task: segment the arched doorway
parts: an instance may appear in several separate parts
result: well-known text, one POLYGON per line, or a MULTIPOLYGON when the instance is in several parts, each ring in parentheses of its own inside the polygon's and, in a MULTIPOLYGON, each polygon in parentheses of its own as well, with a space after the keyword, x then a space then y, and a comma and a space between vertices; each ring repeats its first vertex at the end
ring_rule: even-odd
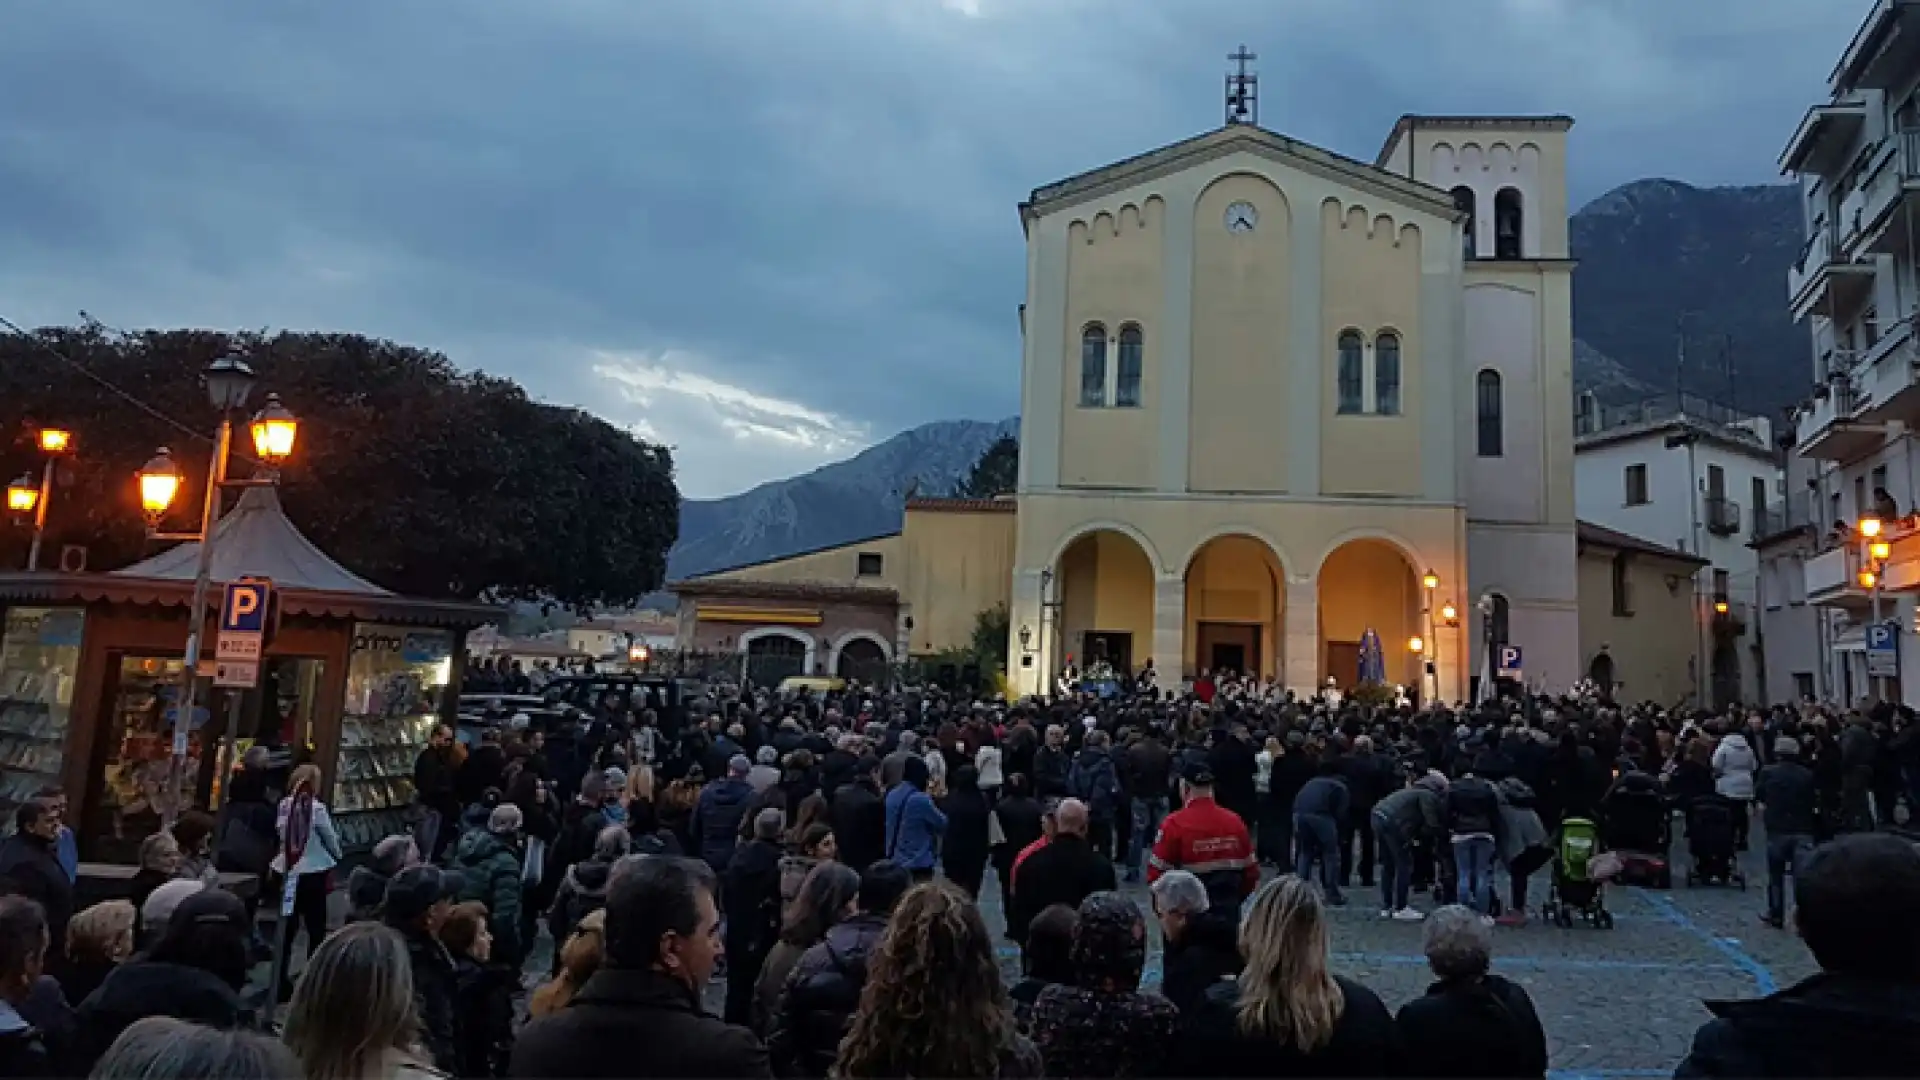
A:
POLYGON ((1189 672, 1227 672, 1258 677, 1278 677, 1282 671, 1284 571, 1272 549, 1261 539, 1232 533, 1211 539, 1196 552, 1186 570, 1183 664, 1189 672))
POLYGON ((1424 656, 1410 651, 1411 638, 1421 634, 1421 590, 1417 571, 1398 547, 1385 540, 1366 538, 1343 543, 1322 562, 1318 576, 1320 649, 1319 680, 1323 683, 1330 678, 1344 690, 1358 683, 1360 649, 1364 634, 1370 629, 1380 637, 1383 653, 1385 681, 1421 693, 1424 656))
POLYGON ((1152 653, 1155 571, 1153 561, 1137 540, 1121 532, 1102 529, 1083 534, 1064 550, 1057 565, 1056 621, 1048 626, 1052 677, 1069 664, 1082 674, 1110 668, 1117 675, 1137 670, 1152 653))
POLYGON ((871 637, 859 636, 845 641, 840 647, 836 661, 836 676, 868 683, 885 683, 889 662, 887 654, 883 647, 871 637))
POLYGON ((803 632, 782 628, 766 628, 743 635, 742 646, 744 654, 744 679, 753 685, 773 686, 790 676, 809 674, 809 659, 812 652, 812 642, 803 632))
POLYGON ((1613 659, 1608 652, 1602 651, 1593 658, 1588 667, 1588 678, 1593 682, 1603 698, 1611 699, 1615 685, 1615 667, 1613 659))

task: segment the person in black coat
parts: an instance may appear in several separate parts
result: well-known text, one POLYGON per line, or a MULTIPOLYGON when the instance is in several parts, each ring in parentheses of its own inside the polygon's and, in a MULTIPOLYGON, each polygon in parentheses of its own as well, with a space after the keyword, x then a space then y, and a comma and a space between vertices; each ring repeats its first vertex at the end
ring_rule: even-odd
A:
POLYGON ((1250 742, 1245 725, 1235 724, 1230 733, 1216 728, 1207 758, 1215 779, 1216 802, 1238 815, 1251 832, 1257 823, 1257 754, 1250 742))
POLYGON ((780 842, 785 820, 781 810, 770 808, 759 811, 752 823, 753 840, 737 846, 723 876, 723 896, 726 913, 726 949, 729 965, 725 1015, 728 1023, 747 1024, 752 1020, 755 989, 764 960, 778 938, 782 914, 780 864, 783 852, 780 842))
POLYGON ((451 729, 442 723, 435 726, 428 746, 416 757, 413 776, 416 801, 423 809, 435 816, 427 829, 432 837, 423 837, 423 859, 436 863, 456 838, 462 805, 457 792, 453 754, 454 737, 451 729))
POLYGON ((883 859, 862 870, 858 899, 858 913, 828 928, 824 940, 810 947, 798 960, 777 1003, 767 1041, 769 1054, 781 1075, 824 1079, 835 1064, 840 1044, 851 1025, 864 989, 869 959, 883 940, 893 908, 914 883, 908 871, 883 859))
POLYGON ((940 808, 947 817, 947 828, 942 841, 941 860, 947 877, 977 901, 989 853, 989 808, 986 798, 979 788, 977 771, 972 765, 962 765, 948 775, 949 792, 940 802, 940 808))
POLYGON ((51 1077, 57 1075, 45 1032, 27 1018, 28 1001, 40 980, 49 947, 45 913, 38 903, 22 896, 0 897, 0 1076, 26 1078, 51 1077))
POLYGON ((1272 862, 1285 869, 1293 868, 1293 807, 1300 790, 1315 776, 1317 765, 1308 749, 1304 733, 1292 730, 1283 739, 1283 753, 1273 759, 1269 776, 1269 789, 1266 798, 1269 810, 1266 816, 1272 821, 1274 835, 1270 838, 1264 823, 1258 841, 1262 860, 1272 862))
POLYGON ((1041 803, 1033 797, 1030 780, 1024 773, 1007 774, 1000 799, 993 806, 992 815, 998 821, 1002 842, 992 847, 991 854, 1001 892, 1003 913, 1012 911, 1012 865, 1019 853, 1042 836, 1044 831, 1044 812, 1041 803))
POLYGON ((841 861, 859 871, 885 856, 885 807, 878 780, 880 762, 872 757, 863 757, 858 763, 851 779, 836 791, 831 801, 831 820, 841 861))
POLYGON ((753 1080, 772 1077, 767 1052, 750 1030, 725 1023, 705 1011, 700 1001, 719 954, 714 875, 702 860, 657 855, 623 860, 614 876, 606 912, 604 962, 563 1010, 531 1022, 519 1033, 507 1075, 516 1078, 581 1078, 723 1077, 753 1080))
POLYGON ((24 896, 40 904, 52 940, 64 947, 67 924, 73 912, 74 898, 73 884, 58 860, 56 846, 61 822, 45 803, 36 799, 23 803, 15 813, 15 834, 0 843, 0 892, 24 896))
POLYGON ((1214 910, 1204 884, 1187 870, 1169 870, 1151 886, 1154 909, 1162 928, 1164 947, 1161 993, 1184 1014, 1191 1011, 1208 989, 1217 983, 1238 976, 1244 963, 1239 952, 1237 914, 1214 910))
POLYGON ((382 906, 383 921, 406 940, 420 1022, 421 1043, 436 1067, 452 1075, 457 1074, 463 1042, 458 1000, 458 978, 454 959, 436 936, 465 885, 462 875, 425 864, 403 870, 390 880, 382 906))
POLYGON ((1530 996, 1519 986, 1490 972, 1492 933, 1477 913, 1456 903, 1433 911, 1424 924, 1424 952, 1437 979, 1422 996, 1402 1006, 1396 1022, 1405 1062, 1422 1076, 1468 1080, 1541 1080, 1548 1069, 1548 1043, 1530 996))
POLYGON ((1024 941, 1026 927, 1039 912, 1054 904, 1064 904, 1077 910, 1086 897, 1098 892, 1116 890, 1117 880, 1113 864, 1087 841, 1088 809, 1076 799, 1062 801, 1055 813, 1056 828, 1051 840, 1022 863, 1015 875, 1013 903, 1008 910, 1008 933, 1017 941, 1024 941))

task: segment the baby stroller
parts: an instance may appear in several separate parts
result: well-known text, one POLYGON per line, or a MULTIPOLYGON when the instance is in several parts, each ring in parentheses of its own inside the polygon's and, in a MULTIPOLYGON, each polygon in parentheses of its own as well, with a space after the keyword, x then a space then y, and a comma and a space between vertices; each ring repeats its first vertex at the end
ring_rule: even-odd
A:
POLYGON ((1646 786, 1628 783, 1645 775, 1633 774, 1607 797, 1603 806, 1605 847, 1621 861, 1620 883, 1663 889, 1670 888, 1672 879, 1669 855, 1671 843, 1670 815, 1666 801, 1651 785, 1651 778, 1646 778, 1646 786))
POLYGON ((1554 854, 1549 895, 1542 912, 1544 918, 1563 928, 1571 928, 1578 918, 1600 929, 1612 929, 1614 919, 1604 906, 1604 883, 1595 873, 1596 861, 1602 858, 1599 831, 1593 820, 1569 817, 1562 824, 1558 845, 1554 854))
POLYGON ((1747 879, 1738 866, 1735 840, 1737 816, 1742 809, 1730 800, 1718 795, 1708 795, 1695 798, 1686 810, 1686 830, 1691 864, 1686 879, 1689 886, 1704 884, 1734 885, 1744 891, 1747 879))

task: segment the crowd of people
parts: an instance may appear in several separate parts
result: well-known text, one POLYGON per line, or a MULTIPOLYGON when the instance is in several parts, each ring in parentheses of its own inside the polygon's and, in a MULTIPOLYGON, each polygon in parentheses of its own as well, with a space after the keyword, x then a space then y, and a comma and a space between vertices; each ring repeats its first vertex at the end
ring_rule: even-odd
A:
POLYGON ((1901 1075, 1920 1045, 1920 853, 1883 827, 1920 787, 1920 749, 1912 716, 1886 708, 1838 717, 1799 708, 1684 715, 1579 697, 1503 701, 1457 710, 1362 706, 1329 693, 1305 700, 1251 680, 1212 678, 1200 693, 1152 689, 1005 704, 922 689, 787 695, 717 685, 692 717, 661 717, 612 695, 559 730, 490 726, 467 744, 442 727, 415 764, 419 828, 384 840, 344 878, 347 924, 330 932, 329 894, 345 859, 312 765, 271 789, 261 760, 244 760, 218 820, 189 814, 144 846, 135 896, 75 911, 59 793, 26 803, 0 858, 0 1076, 403 1076, 1545 1076, 1550 1044, 1527 992, 1491 971, 1498 926, 1527 920, 1530 878, 1553 857, 1553 835, 1564 819, 1603 817, 1617 792, 1654 789, 1675 808, 1711 794, 1762 812, 1770 874, 1768 922, 1798 927, 1824 974, 1761 1001, 1719 1004, 1680 1069, 1684 1075, 1901 1075), (1367 986, 1334 970, 1329 909, 1351 904, 1355 885, 1377 893, 1380 918, 1420 923, 1434 984, 1395 1012, 1367 986), (283 985, 248 994, 264 955, 251 906, 214 884, 215 869, 295 881, 280 943, 292 973, 283 985), (981 907, 989 869, 1004 926, 981 907), (1019 978, 1002 972, 1001 941, 1018 950, 1019 978), (533 964, 544 933, 553 959, 533 964))

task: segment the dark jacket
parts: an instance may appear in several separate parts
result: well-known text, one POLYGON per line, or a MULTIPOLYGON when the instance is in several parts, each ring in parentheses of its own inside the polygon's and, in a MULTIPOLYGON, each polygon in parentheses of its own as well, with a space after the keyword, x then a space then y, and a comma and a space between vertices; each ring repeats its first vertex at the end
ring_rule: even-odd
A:
POLYGON ((51 1077, 57 1075, 44 1033, 24 1018, 10 1005, 0 1002, 0 1076, 12 1078, 28 1078, 51 1077))
POLYGON ((885 808, 883 798, 871 778, 859 778, 840 787, 833 797, 831 808, 832 824, 841 861, 857 871, 864 871, 871 863, 885 857, 885 808))
POLYGON ((1216 801, 1242 817, 1243 821, 1251 825, 1257 817, 1257 753, 1253 746, 1240 738, 1229 736, 1218 741, 1208 752, 1209 767, 1214 772, 1216 801))
POLYGON ((557 891, 552 905, 547 914, 548 929, 556 948, 563 946, 581 920, 594 911, 604 908, 612 863, 590 858, 569 868, 557 891))
POLYGON ((837 1058, 839 1045, 850 1026, 865 985, 869 958, 878 948, 889 921, 882 915, 862 913, 829 928, 824 941, 811 947, 798 961, 774 1010, 767 1045, 776 1069, 784 1076, 825 1078, 837 1058))
POLYGON ((1497 793, 1489 783, 1472 776, 1467 776, 1455 781, 1449 786, 1444 803, 1448 830, 1455 837, 1477 834, 1484 834, 1498 839, 1502 833, 1502 821, 1497 793))
POLYGON ((725 870, 735 848, 742 819, 755 790, 746 779, 735 777, 726 777, 706 785, 701 791, 696 805, 690 830, 699 848, 698 854, 717 873, 725 870))
POLYGON ((232 779, 232 799, 224 800, 217 818, 214 842, 215 862, 219 870, 264 875, 279 847, 276 819, 276 802, 271 796, 263 770, 243 767, 232 779))
POLYGON ((1787 759, 1763 768, 1757 778, 1755 796, 1763 805, 1763 824, 1768 837, 1791 834, 1814 835, 1817 830, 1818 785, 1813 772, 1796 760, 1787 759))
POLYGON ((519 931, 522 909, 522 866, 519 858, 508 842, 493 833, 484 830, 468 833, 460 838, 452 866, 463 875, 464 885, 460 900, 481 902, 487 906, 489 930, 495 940, 494 948, 504 959, 517 959, 520 954, 519 931))
POLYGON ((939 804, 948 820, 941 848, 941 861, 951 875, 967 880, 977 877, 984 867, 988 855, 989 824, 990 810, 985 796, 974 783, 964 787, 955 787, 939 804))
POLYGON ((518 1035, 508 1076, 525 1078, 656 1077, 771 1078, 767 1051, 748 1029, 727 1024, 703 1010, 697 995, 685 984, 657 972, 603 968, 589 979, 565 1010, 529 1023, 518 1035))
POLYGON ((1035 752, 1033 764, 1033 789, 1036 795, 1042 799, 1053 797, 1065 798, 1068 794, 1068 777, 1070 762, 1067 751, 1063 748, 1054 748, 1042 745, 1035 752))
POLYGON ((998 820, 1005 842, 998 850, 1009 867, 1013 858, 1022 850, 1040 838, 1044 831, 1043 819, 1044 811, 1039 802, 1031 796, 1004 796, 994 805, 993 814, 998 820))
POLYGON ((61 1070, 72 1075, 87 1075, 117 1037, 136 1021, 149 1016, 170 1017, 220 1029, 238 1028, 244 1018, 241 1000, 233 988, 212 973, 183 965, 134 959, 120 965, 76 1010, 71 1052, 61 1054, 61 1070))
POLYGON ((1292 748, 1273 760, 1269 777, 1268 802, 1281 815, 1291 815, 1298 793, 1314 776, 1316 770, 1314 762, 1302 749, 1292 748))
MULTIPOLYGON (((736 966, 749 956, 761 957, 770 949, 778 935, 781 917, 780 866, 783 851, 771 841, 755 840, 740 845, 734 852, 723 878, 723 893, 727 915, 726 926, 727 953, 736 966)), ((752 972, 758 974, 756 963, 751 965, 752 972)))
POLYGON ((1057 984, 1045 987, 1037 996, 1033 1008, 1032 1037, 1043 1058, 1046 1077, 1129 1077, 1162 1075, 1179 1021, 1179 1011, 1167 1000, 1157 995, 1129 990, 1101 992, 1075 985, 1057 984))
POLYGON ((1132 797, 1143 799, 1164 799, 1170 796, 1171 784, 1172 754, 1164 742, 1149 735, 1126 749, 1124 761, 1126 786, 1132 797))
POLYGON ((1346 754, 1338 762, 1338 772, 1347 782, 1355 818, 1364 819, 1380 799, 1393 790, 1394 782, 1391 764, 1386 757, 1371 751, 1346 754))
POLYGON ((457 794, 454 769, 447 753, 429 746, 421 751, 414 764, 414 784, 416 796, 422 805, 437 811, 443 816, 442 830, 452 828, 460 810, 460 801, 457 794))
POLYGON ((1237 976, 1244 965, 1237 942, 1238 920, 1225 913, 1207 911, 1191 917, 1177 944, 1169 942, 1165 948, 1161 993, 1183 1013, 1190 1012, 1209 988, 1227 978, 1237 976))
POLYGON ((1351 803, 1351 795, 1344 781, 1335 775, 1325 774, 1313 777, 1301 788, 1292 805, 1292 812, 1297 815, 1330 817, 1338 823, 1346 820, 1351 803))
POLYGON ((421 1028, 421 1044, 436 1067, 456 1076, 459 1068, 459 1047, 462 1042, 457 1004, 458 992, 456 968, 452 957, 438 941, 409 927, 394 927, 405 940, 409 955, 421 1028))
POLYGON ((360 921, 377 921, 380 917, 385 891, 390 878, 381 874, 369 865, 364 864, 354 868, 348 878, 347 887, 348 909, 347 920, 351 922, 360 921))
POLYGON ((1363 986, 1339 976, 1334 976, 1344 996, 1344 1007, 1330 1042, 1305 1055, 1291 1045, 1243 1035, 1237 1027, 1238 982, 1229 981, 1214 985, 1184 1017, 1182 1031, 1171 1056, 1183 1076, 1232 1078, 1251 1077, 1379 1077, 1396 1075, 1401 1058, 1393 1016, 1377 996, 1363 986))
POLYGON ((456 1053, 459 1063, 458 1076, 472 1080, 503 1075, 513 1048, 515 1011, 512 994, 518 989, 518 971, 502 964, 483 965, 463 956, 455 965, 455 998, 460 1024, 456 1053))
POLYGON ((73 885, 58 860, 53 841, 43 839, 35 834, 20 832, 0 843, 0 894, 21 895, 37 901, 45 911, 50 939, 58 947, 66 941, 66 927, 73 911, 73 885))
POLYGON ((1087 804, 1091 821, 1109 824, 1115 820, 1122 800, 1119 777, 1112 756, 1103 748, 1088 747, 1080 751, 1070 767, 1067 786, 1070 794, 1087 804))
POLYGON ((1012 906, 1008 914, 1009 935, 1024 942, 1027 927, 1039 913, 1052 904, 1061 903, 1077 909, 1082 901, 1092 893, 1117 889, 1115 872, 1111 862, 1091 846, 1085 837, 1060 833, 1049 843, 1024 861, 1017 872, 1012 906))
POLYGON ((1708 1001, 1707 1008, 1716 1016, 1696 1031, 1690 1052, 1675 1070, 1675 1077, 1911 1077, 1920 1058, 1920 983, 1894 982, 1824 972, 1767 997, 1746 1001, 1708 1001))
POLYGON ((1397 1023, 1404 1059, 1424 1076, 1470 1080, 1536 1080, 1545 1076, 1549 1061, 1546 1035, 1529 996, 1521 987, 1494 974, 1480 979, 1439 981, 1430 986, 1425 996, 1410 1001, 1398 1012, 1397 1023))

